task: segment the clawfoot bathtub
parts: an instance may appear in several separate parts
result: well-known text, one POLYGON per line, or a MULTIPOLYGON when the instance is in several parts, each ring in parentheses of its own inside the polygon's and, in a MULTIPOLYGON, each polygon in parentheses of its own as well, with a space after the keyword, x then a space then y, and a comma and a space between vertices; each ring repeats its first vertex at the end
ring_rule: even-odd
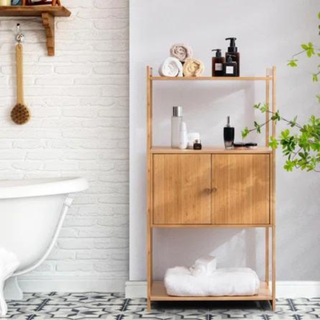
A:
POLYGON ((18 268, 11 278, 7 281, 5 295, 6 299, 22 299, 23 294, 18 285, 17 277, 33 270, 39 266, 49 255, 57 239, 67 212, 72 202, 68 194, 87 190, 88 184, 86 180, 82 178, 50 178, 48 179, 27 180, 19 181, 0 181, 0 248, 3 248, 16 254, 20 263, 18 268))

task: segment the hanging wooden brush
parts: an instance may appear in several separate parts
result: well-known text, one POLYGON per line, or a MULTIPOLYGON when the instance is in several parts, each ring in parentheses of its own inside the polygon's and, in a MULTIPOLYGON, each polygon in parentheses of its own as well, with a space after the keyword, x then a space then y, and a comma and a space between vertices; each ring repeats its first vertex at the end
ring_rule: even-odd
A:
POLYGON ((23 84, 23 47, 21 43, 24 37, 20 32, 20 25, 18 25, 18 33, 16 38, 18 42, 16 49, 16 59, 17 93, 17 103, 11 112, 11 118, 13 122, 19 125, 22 125, 26 123, 30 120, 31 114, 28 108, 24 103, 23 84))

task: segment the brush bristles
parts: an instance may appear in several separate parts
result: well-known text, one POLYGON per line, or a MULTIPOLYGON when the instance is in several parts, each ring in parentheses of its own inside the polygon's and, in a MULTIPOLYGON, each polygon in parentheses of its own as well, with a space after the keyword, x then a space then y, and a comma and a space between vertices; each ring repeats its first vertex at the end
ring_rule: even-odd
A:
POLYGON ((12 119, 14 123, 21 125, 27 123, 29 120, 31 115, 29 110, 25 105, 21 104, 17 104, 13 109, 11 113, 11 119, 12 119))

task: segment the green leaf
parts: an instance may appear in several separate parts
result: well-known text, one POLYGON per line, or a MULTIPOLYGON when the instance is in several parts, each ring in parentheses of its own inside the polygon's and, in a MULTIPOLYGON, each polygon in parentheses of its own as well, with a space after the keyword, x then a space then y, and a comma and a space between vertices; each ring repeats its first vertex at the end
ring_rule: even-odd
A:
POLYGON ((260 107, 260 111, 263 113, 264 113, 269 109, 267 104, 264 104, 264 105, 260 107))
POLYGON ((260 107, 261 103, 257 104, 255 104, 254 107, 254 109, 260 109, 260 107))
POLYGON ((297 118, 299 117, 295 116, 293 120, 289 122, 289 124, 291 127, 295 127, 297 124, 297 118))
POLYGON ((258 124, 255 120, 254 123, 255 128, 260 135, 261 132, 261 126, 262 125, 258 124))
POLYGON ((247 127, 246 126, 242 132, 242 139, 246 138, 250 132, 249 128, 247 127))
POLYGON ((315 54, 313 43, 309 42, 308 44, 302 44, 301 47, 305 50, 308 57, 310 57, 315 54))
POLYGON ((318 19, 320 19, 320 11, 318 14, 318 19))
POLYGON ((314 82, 318 82, 318 74, 313 74, 313 79, 312 77, 313 81, 314 82))
POLYGON ((298 66, 297 61, 298 63, 298 59, 290 59, 292 60, 288 60, 287 66, 293 67, 297 67, 298 66))
POLYGON ((281 119, 281 117, 279 111, 277 111, 271 118, 271 120, 276 121, 280 121, 281 119))
POLYGON ((278 145, 278 142, 276 138, 272 137, 270 137, 269 146, 273 149, 277 149, 278 145))
POLYGON ((318 101, 319 104, 320 102, 320 95, 317 95, 316 97, 318 101))
POLYGON ((289 172, 292 172, 294 167, 295 167, 295 162, 293 161, 287 160, 284 166, 284 169, 289 172))

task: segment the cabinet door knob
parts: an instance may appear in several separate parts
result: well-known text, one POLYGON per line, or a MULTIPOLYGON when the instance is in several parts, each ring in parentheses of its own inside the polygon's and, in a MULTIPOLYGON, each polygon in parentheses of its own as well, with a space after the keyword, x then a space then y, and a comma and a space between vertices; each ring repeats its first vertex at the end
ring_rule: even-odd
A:
POLYGON ((212 193, 212 189, 208 188, 206 190, 205 188, 205 193, 209 195, 210 194, 212 193))
POLYGON ((218 188, 214 187, 213 189, 212 187, 212 192, 214 193, 218 191, 218 188))

